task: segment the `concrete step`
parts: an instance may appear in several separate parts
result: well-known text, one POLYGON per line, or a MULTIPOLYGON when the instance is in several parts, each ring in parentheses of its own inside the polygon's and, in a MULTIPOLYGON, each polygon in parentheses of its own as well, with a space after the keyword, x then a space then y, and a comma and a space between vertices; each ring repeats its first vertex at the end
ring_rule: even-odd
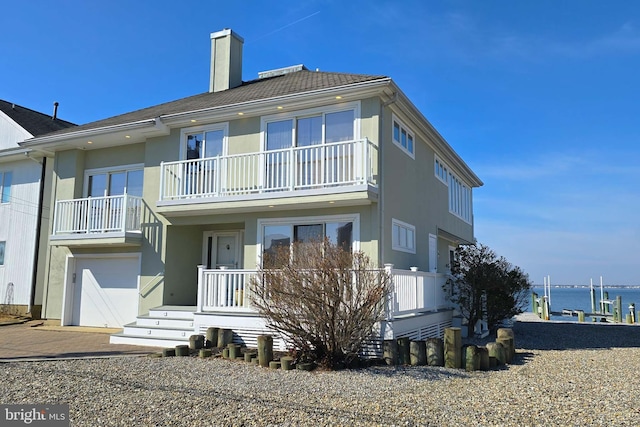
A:
POLYGON ((160 306, 150 310, 148 316, 150 317, 165 318, 180 319, 184 319, 193 320, 196 307, 186 306, 160 306))
POLYGON ((110 344, 122 344, 153 347, 170 348, 180 345, 188 345, 189 343, 188 337, 186 340, 172 339, 144 336, 140 336, 126 335, 121 333, 111 335, 110 340, 110 344))
POLYGON ((190 336, 196 334, 193 328, 170 327, 156 326, 144 326, 132 323, 124 326, 122 334, 126 336, 149 337, 167 339, 188 340, 190 336))
POLYGON ((193 318, 189 319, 180 318, 162 317, 154 317, 146 315, 138 316, 136 321, 136 325, 140 326, 157 327, 178 328, 187 329, 193 329, 194 325, 194 321, 193 318))

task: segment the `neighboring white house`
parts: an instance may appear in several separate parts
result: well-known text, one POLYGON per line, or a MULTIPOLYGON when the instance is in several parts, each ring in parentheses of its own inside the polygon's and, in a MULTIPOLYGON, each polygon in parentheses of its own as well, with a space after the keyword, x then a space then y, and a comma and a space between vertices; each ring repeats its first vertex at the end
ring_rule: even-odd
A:
POLYGON ((71 123, 0 99, 0 304, 2 310, 17 314, 31 313, 34 317, 38 317, 42 303, 42 278, 38 279, 35 273, 39 264, 44 265, 44 257, 39 257, 40 248, 46 248, 46 233, 50 216, 48 196, 42 204, 42 197, 46 183, 50 181, 52 162, 47 163, 47 158, 28 149, 19 147, 18 142, 54 131, 70 127, 75 125, 71 123), (37 221, 41 216, 43 223, 37 221), (42 228, 45 233, 39 233, 42 228))

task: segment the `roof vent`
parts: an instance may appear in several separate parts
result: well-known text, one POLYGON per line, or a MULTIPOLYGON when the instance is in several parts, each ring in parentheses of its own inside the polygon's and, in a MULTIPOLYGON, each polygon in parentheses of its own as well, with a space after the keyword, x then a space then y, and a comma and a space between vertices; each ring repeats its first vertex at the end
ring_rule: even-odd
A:
POLYGON ((296 65, 277 69, 260 72, 258 74, 258 78, 260 79, 278 76, 300 71, 305 70, 309 70, 302 64, 298 64, 300 65, 296 65))

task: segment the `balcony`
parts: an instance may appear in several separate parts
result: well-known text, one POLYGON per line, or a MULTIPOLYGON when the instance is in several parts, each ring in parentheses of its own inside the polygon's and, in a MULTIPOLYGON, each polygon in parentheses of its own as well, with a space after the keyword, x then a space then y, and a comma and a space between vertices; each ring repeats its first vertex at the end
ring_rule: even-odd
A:
MULTIPOLYGON (((385 319, 390 320, 427 312, 433 312, 451 307, 443 289, 447 276, 443 274, 427 272, 401 270, 390 267, 386 269, 392 281, 392 291, 387 302, 385 313, 385 319)), ((198 275, 197 312, 202 313, 220 312, 233 314, 252 313, 257 312, 251 303, 251 278, 258 274, 258 270, 226 269, 208 269, 198 266, 198 275)))
POLYGON ((92 197, 77 199, 56 201, 54 217, 53 233, 50 237, 51 244, 63 246, 89 246, 115 245, 127 246, 141 244, 141 232, 142 198, 129 195, 118 195, 116 196, 92 197))
POLYGON ((301 204, 299 199, 287 202, 286 198, 310 196, 304 203, 314 203, 313 197, 322 196, 341 198, 352 204, 358 199, 358 192, 363 204, 377 197, 376 169, 377 165, 377 148, 367 139, 252 153, 162 163, 160 174, 160 195, 158 206, 163 213, 170 212, 180 205, 192 211, 199 204, 209 204, 208 209, 229 208, 235 202, 243 202, 242 206, 247 207, 246 201, 262 201, 255 206, 263 209, 265 198, 281 203, 301 204))

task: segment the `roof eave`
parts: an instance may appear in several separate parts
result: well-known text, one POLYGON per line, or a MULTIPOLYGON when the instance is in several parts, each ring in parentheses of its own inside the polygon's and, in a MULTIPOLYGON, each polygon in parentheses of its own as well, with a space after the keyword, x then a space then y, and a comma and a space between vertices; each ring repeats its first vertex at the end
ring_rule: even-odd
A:
POLYGON ((66 132, 58 134, 48 135, 28 139, 18 144, 23 147, 37 147, 45 145, 54 145, 71 140, 88 138, 111 133, 138 130, 157 127, 158 121, 157 119, 152 118, 139 121, 114 125, 77 131, 66 132))

